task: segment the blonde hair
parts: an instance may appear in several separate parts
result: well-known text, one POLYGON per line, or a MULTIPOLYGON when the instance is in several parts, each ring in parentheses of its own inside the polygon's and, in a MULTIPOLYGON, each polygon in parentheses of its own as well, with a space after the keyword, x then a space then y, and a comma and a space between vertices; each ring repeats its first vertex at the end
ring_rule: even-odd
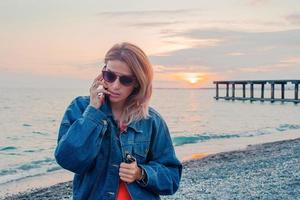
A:
POLYGON ((109 60, 118 60, 126 63, 133 73, 137 80, 137 85, 129 96, 126 100, 121 116, 120 121, 127 125, 134 121, 137 121, 148 117, 149 113, 148 109, 149 107, 149 103, 152 93, 153 68, 146 54, 139 47, 135 45, 130 43, 124 42, 125 43, 116 44, 106 53, 104 63, 105 61, 106 65, 109 60))

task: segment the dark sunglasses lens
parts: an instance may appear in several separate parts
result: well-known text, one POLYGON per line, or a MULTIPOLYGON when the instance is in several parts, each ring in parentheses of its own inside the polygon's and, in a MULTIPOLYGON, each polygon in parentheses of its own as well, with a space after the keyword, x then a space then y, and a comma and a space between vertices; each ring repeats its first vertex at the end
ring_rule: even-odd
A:
POLYGON ((108 82, 114 82, 115 81, 117 77, 114 73, 107 71, 103 71, 103 79, 108 82))
POLYGON ((121 76, 119 80, 120 80, 120 81, 123 85, 127 86, 131 85, 134 81, 135 80, 131 77, 127 76, 121 76))

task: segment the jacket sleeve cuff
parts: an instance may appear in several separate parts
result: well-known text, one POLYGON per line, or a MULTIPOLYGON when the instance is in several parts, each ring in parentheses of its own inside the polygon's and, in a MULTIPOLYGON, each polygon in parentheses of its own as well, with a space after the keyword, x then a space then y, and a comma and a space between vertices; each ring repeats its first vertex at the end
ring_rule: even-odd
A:
POLYGON ((90 105, 85 109, 85 110, 83 114, 83 117, 87 118, 91 120, 96 123, 101 123, 106 126, 107 122, 105 119, 106 116, 101 110, 97 109, 94 107, 90 105))
POLYGON ((149 180, 151 176, 150 174, 152 169, 150 167, 146 165, 137 165, 140 167, 144 170, 146 177, 145 175, 145 180, 137 181, 138 184, 143 187, 147 187, 149 184, 149 180))

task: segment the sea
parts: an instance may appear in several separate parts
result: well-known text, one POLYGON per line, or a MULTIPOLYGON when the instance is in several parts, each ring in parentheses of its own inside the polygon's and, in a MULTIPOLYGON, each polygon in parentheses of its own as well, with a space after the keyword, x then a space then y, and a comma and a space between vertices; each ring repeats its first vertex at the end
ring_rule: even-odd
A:
MULTIPOLYGON (((234 101, 218 100, 214 99, 216 90, 212 88, 199 89, 155 88, 150 105, 157 110, 167 122, 175 149, 178 150, 180 159, 193 153, 213 153, 235 149, 235 145, 241 144, 262 143, 266 141, 279 140, 300 137, 300 105, 294 103, 234 101)), ((20 88, 0 88, 0 186, 0 190, 8 185, 16 186, 28 179, 40 180, 44 177, 50 177, 54 174, 68 173, 57 164, 53 155, 57 142, 59 124, 66 108, 75 97, 88 95, 88 89, 72 89, 20 88)), ((286 96, 292 98, 295 92, 291 89, 286 91, 286 96)), ((276 97, 280 97, 280 90, 275 90, 276 97)), ((241 95, 242 91, 236 90, 236 96, 241 95)), ((224 94, 225 90, 221 90, 220 95, 224 94)), ((57 182, 61 179, 55 179, 53 183, 57 182)), ((28 183, 25 187, 32 187, 28 183)))

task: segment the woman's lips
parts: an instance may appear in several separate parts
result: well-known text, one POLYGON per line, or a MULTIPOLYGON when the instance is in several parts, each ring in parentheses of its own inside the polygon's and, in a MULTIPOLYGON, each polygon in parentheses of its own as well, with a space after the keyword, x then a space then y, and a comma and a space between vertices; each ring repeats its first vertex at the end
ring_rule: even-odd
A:
POLYGON ((115 93, 110 91, 110 96, 115 97, 117 97, 121 95, 119 93, 115 93))

